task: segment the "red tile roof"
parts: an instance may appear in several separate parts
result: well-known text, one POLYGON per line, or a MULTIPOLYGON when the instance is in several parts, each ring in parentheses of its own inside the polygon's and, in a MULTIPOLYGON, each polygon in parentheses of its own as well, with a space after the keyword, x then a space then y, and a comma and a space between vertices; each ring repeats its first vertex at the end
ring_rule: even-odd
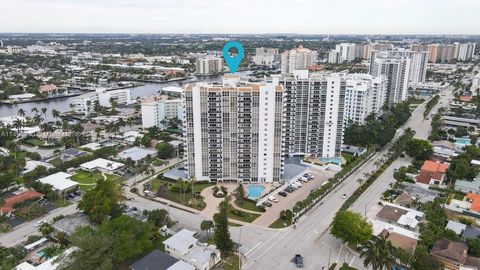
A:
POLYGON ((36 198, 42 198, 43 194, 40 193, 32 190, 29 190, 24 192, 17 195, 12 196, 5 199, 5 205, 1 208, 0 209, 0 213, 5 214, 12 212, 15 208, 13 206, 17 203, 25 201, 29 199, 36 198))
POLYGON ((448 163, 442 163, 430 160, 426 160, 422 166, 421 169, 422 170, 428 171, 433 173, 436 172, 445 173, 449 166, 448 163))
POLYGON ((475 211, 480 212, 480 194, 468 193, 467 196, 468 200, 471 202, 471 206, 470 209, 475 211))

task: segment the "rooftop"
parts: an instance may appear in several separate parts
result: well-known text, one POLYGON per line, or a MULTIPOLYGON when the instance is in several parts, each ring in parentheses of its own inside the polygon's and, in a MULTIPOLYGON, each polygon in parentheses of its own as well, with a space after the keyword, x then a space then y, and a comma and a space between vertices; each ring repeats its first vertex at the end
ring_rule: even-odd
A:
POLYGON ((9 213, 14 210, 14 204, 22 202, 28 200, 28 199, 39 198, 43 197, 43 194, 40 193, 33 190, 28 190, 21 193, 4 199, 4 203, 3 207, 0 208, 0 213, 4 214, 9 213))
POLYGON ((196 244, 198 240, 194 237, 195 233, 196 232, 185 229, 183 229, 163 242, 164 245, 167 246, 171 247, 185 254, 186 253, 191 249, 191 246, 196 244))
POLYGON ((128 158, 132 159, 133 161, 137 161, 141 160, 145 158, 149 155, 153 157, 157 154, 157 151, 153 149, 144 148, 140 147, 133 147, 123 151, 118 154, 118 158, 124 160, 128 158))
POLYGON ((135 270, 165 270, 170 269, 170 267, 178 262, 177 259, 159 250, 156 249, 151 252, 142 258, 130 265, 130 269, 135 270))
POLYGON ((90 226, 92 227, 96 225, 90 222, 88 216, 82 213, 75 213, 75 214, 68 216, 65 217, 53 223, 52 226, 55 230, 64 232, 68 235, 72 235, 78 228, 90 226))
POLYGON ((101 158, 100 158, 81 164, 80 167, 84 169, 90 170, 99 169, 103 169, 111 171, 114 171, 124 166, 124 164, 117 162, 101 158))
POLYGON ((44 184, 48 184, 52 186, 54 190, 61 191, 63 191, 74 187, 78 185, 78 183, 69 179, 73 176, 69 174, 63 172, 59 172, 36 180, 44 184))
POLYGON ((466 225, 459 222, 453 221, 454 220, 449 220, 446 226, 446 230, 447 229, 454 231, 457 235, 461 235, 466 228, 467 227, 466 225))

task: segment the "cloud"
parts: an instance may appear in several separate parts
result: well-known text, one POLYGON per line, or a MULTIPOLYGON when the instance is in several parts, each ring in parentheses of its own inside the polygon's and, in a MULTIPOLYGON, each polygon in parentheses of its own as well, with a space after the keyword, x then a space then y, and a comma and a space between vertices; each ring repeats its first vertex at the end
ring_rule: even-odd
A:
POLYGON ((0 11, 0 16, 5 23, 0 24, 0 32, 106 32, 165 33, 194 33, 200 31, 204 33, 325 33, 329 34, 342 33, 386 33, 397 34, 401 33, 426 34, 430 33, 479 34, 480 17, 475 13, 478 9, 479 0, 295 0, 140 0, 17 0, 3 2, 0 11))

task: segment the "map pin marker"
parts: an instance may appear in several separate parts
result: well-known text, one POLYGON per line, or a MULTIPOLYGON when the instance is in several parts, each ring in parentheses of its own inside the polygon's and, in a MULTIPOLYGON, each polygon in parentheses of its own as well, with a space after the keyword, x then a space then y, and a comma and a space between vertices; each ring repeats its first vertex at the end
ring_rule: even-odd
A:
POLYGON ((224 45, 223 50, 223 56, 226 63, 231 73, 235 73, 237 70, 244 56, 244 49, 242 45, 238 42, 236 41, 229 41, 224 45), (237 55, 232 57, 231 55, 230 57, 229 50, 231 48, 236 48, 237 50, 237 55))

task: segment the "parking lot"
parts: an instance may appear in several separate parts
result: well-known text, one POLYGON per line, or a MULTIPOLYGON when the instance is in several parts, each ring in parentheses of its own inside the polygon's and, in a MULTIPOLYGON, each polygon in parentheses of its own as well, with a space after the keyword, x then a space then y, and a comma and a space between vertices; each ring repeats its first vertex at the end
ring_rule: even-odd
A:
POLYGON ((306 182, 307 183, 302 182, 302 187, 296 190, 291 193, 287 193, 287 197, 283 197, 279 195, 274 195, 278 199, 278 203, 271 202, 273 207, 266 207, 266 212, 256 219, 253 223, 258 225, 267 227, 271 224, 278 219, 281 211, 286 209, 290 209, 299 201, 305 199, 312 190, 322 186, 320 185, 335 174, 331 172, 308 171, 313 176, 313 180, 306 182))

